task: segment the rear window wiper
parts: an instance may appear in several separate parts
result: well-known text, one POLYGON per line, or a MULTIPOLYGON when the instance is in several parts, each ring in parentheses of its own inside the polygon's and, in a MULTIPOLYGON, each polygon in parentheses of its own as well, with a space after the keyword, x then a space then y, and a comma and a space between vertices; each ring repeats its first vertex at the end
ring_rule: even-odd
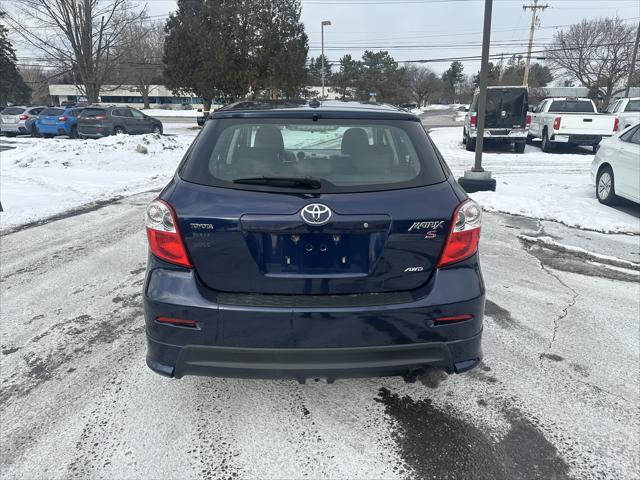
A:
POLYGON ((288 188, 315 189, 318 189, 322 187, 322 182, 317 179, 309 177, 269 177, 263 176, 261 177, 257 177, 241 178, 233 180, 233 183, 239 184, 260 185, 288 188))

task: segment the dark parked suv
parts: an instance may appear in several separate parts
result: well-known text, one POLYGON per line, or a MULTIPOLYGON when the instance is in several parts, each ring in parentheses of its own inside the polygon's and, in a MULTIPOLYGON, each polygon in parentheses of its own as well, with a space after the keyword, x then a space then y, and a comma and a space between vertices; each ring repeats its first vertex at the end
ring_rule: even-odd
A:
POLYGON ((114 134, 136 134, 153 133, 162 134, 163 130, 162 122, 155 118, 151 117, 136 109, 128 107, 108 106, 110 107, 90 106, 84 109, 78 117, 78 133, 81 138, 99 138, 114 134))
POLYGON ((146 225, 150 251, 144 290, 148 367, 166 376, 203 375, 231 377, 281 377, 298 379, 398 375, 412 380, 432 366, 450 373, 467 371, 480 363, 485 291, 477 254, 482 210, 461 189, 416 116, 394 107, 367 104, 317 101, 308 105, 232 104, 212 114, 183 159, 173 179, 146 209, 146 225))

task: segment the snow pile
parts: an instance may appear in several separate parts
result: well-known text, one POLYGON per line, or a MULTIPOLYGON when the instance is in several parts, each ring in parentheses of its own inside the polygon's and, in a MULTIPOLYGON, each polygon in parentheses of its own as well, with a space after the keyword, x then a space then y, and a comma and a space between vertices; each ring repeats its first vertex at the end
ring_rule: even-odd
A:
POLYGON ((0 152, 0 198, 4 211, 0 216, 2 228, 11 227, 48 217, 90 203, 163 186, 173 174, 184 152, 193 139, 193 135, 164 136, 150 134, 139 136, 118 135, 96 140, 84 140, 19 138, 2 143, 17 148, 0 152))
POLYGON ((423 107, 415 108, 410 111, 415 114, 420 114, 427 111, 446 110, 456 110, 462 107, 467 107, 470 105, 464 104, 430 104, 432 105, 427 105, 423 107))
MULTIPOLYGON (((585 154, 573 151, 567 153, 557 152, 548 154, 541 151, 538 144, 526 147, 525 154, 516 154, 504 147, 487 148, 483 156, 483 167, 491 171, 497 182, 496 192, 478 192, 470 195, 487 210, 504 212, 560 222, 569 226, 598 231, 640 234, 640 218, 621 209, 609 207, 599 203, 595 196, 595 189, 591 182, 590 171, 593 155, 584 150, 585 154)), ((466 151, 461 143, 462 127, 433 129, 430 134, 456 177, 460 176, 473 165, 474 153, 466 151)))
POLYGON ((197 111, 197 109, 183 110, 157 109, 145 109, 141 111, 148 115, 152 117, 180 117, 195 118, 202 115, 202 113, 197 111))

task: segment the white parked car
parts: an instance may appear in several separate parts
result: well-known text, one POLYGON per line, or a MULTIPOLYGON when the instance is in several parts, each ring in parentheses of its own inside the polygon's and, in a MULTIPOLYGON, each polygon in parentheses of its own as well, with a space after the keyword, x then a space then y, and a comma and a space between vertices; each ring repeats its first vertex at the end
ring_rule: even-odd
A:
POLYGON ((562 143, 569 145, 582 145, 593 146, 594 153, 601 140, 614 134, 618 129, 618 120, 611 114, 600 114, 592 100, 587 98, 568 97, 564 98, 548 98, 544 100, 533 110, 528 139, 538 138, 542 140, 542 151, 551 152, 556 144, 562 143))
POLYGON ((601 203, 608 205, 615 204, 619 196, 640 204, 640 123, 626 129, 610 138, 603 141, 592 163, 591 170, 591 177, 596 189, 596 196, 601 203))
POLYGON ((621 98, 610 104, 607 112, 616 116, 619 120, 620 131, 636 123, 640 122, 640 97, 635 97, 633 98, 621 98))
MULTIPOLYGON (((35 132, 29 129, 28 120, 36 118, 46 107, 40 106, 32 106, 28 107, 22 106, 12 106, 4 109, 0 114, 0 132, 7 136, 15 136, 19 134, 34 134, 35 132)), ((35 124, 31 123, 31 129, 35 124)))

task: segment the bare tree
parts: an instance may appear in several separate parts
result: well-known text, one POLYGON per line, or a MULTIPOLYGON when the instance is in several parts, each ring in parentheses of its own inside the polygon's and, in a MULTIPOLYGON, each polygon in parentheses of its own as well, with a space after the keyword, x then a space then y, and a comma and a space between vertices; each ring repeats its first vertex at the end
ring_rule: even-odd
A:
POLYGON ((143 98, 144 108, 150 108, 149 98, 151 85, 159 82, 163 74, 162 59, 165 37, 164 24, 159 22, 148 22, 147 18, 143 17, 128 27, 124 33, 126 53, 122 57, 121 73, 123 81, 135 85, 143 98))
POLYGON ((423 106, 434 99, 442 91, 442 81, 434 71, 427 67, 413 65, 409 65, 406 69, 408 80, 408 87, 412 98, 419 106, 423 106))
POLYGON ((142 11, 134 12, 126 0, 16 0, 15 7, 18 15, 10 17, 9 22, 14 29, 27 43, 41 51, 47 60, 75 74, 79 90, 93 103, 98 101, 100 90, 106 78, 112 75, 126 49, 120 48, 124 39, 123 32, 142 15, 142 11))
POLYGON ((47 105, 51 103, 48 86, 50 76, 46 74, 42 67, 33 66, 27 67, 20 68, 20 72, 25 82, 32 90, 31 100, 33 104, 47 105))
POLYGON ((619 17, 590 20, 585 20, 555 34, 553 42, 548 46, 545 53, 547 61, 553 70, 561 72, 567 77, 576 79, 589 89, 592 97, 600 97, 605 109, 614 95, 624 90, 623 82, 629 71, 635 35, 635 30, 633 26, 626 23, 619 17))

